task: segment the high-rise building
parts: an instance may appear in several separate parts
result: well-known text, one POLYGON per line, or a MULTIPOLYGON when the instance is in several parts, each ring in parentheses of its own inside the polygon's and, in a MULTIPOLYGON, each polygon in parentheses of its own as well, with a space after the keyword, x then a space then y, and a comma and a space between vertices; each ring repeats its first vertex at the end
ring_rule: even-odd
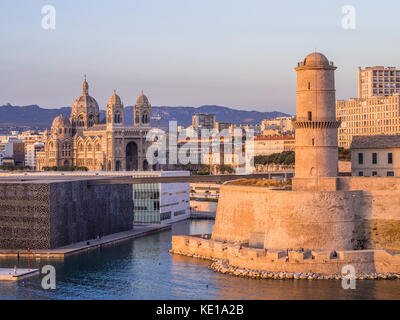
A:
POLYGON ((33 169, 37 168, 36 167, 36 153, 44 151, 45 144, 42 142, 36 142, 34 143, 25 143, 25 166, 27 166, 33 169))
POLYGON ((393 67, 374 66, 376 67, 368 67, 363 69, 359 66, 358 73, 358 98, 363 99, 367 99, 372 97, 381 96, 387 96, 391 95, 395 93, 400 93, 400 70, 393 67))
POLYGON ((375 97, 364 99, 351 99, 347 101, 342 100, 336 101, 336 117, 342 123, 338 133, 338 143, 339 147, 350 148, 353 137, 359 135, 393 135, 400 134, 400 94, 397 93, 391 96, 375 97))

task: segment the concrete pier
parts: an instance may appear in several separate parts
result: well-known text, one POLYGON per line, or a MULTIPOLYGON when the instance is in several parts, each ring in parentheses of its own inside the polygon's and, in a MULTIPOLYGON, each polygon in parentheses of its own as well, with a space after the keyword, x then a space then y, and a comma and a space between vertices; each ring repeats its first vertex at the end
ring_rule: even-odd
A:
POLYGON ((14 268, 0 268, 0 281, 16 281, 20 280, 39 275, 41 270, 37 269, 18 269, 14 270, 14 268))

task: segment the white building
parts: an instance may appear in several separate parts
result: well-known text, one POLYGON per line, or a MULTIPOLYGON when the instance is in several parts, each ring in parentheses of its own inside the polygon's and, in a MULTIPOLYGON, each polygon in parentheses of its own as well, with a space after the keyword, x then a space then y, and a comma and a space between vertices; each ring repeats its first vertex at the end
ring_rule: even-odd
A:
POLYGON ((295 137, 292 135, 274 135, 270 136, 254 137, 254 156, 267 156, 276 153, 280 153, 284 151, 295 151, 295 137))
POLYGON ((43 151, 44 149, 44 145, 46 145, 42 142, 37 142, 33 143, 25 144, 25 166, 28 166, 32 168, 36 168, 36 153, 39 151, 43 151))

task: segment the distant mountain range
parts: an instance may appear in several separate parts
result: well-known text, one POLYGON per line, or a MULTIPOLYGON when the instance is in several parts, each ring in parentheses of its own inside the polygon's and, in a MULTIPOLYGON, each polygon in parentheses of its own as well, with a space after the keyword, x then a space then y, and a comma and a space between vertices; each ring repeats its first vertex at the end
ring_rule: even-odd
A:
MULTIPOLYGON (((240 110, 214 105, 209 105, 205 106, 197 107, 182 106, 184 107, 152 106, 152 122, 154 126, 167 127, 169 121, 177 121, 180 126, 190 126, 193 114, 200 113, 216 114, 216 121, 223 122, 229 122, 235 124, 256 124, 267 118, 274 118, 282 116, 289 116, 288 114, 276 111, 270 112, 248 111, 240 110)), ((71 107, 66 107, 50 109, 41 108, 37 105, 19 106, 7 105, 0 106, 0 128, 13 127, 50 128, 53 119, 60 114, 70 117, 71 107)), ((133 106, 126 106, 124 113, 124 125, 133 125, 133 106)), ((100 110, 102 122, 105 122, 105 110, 100 110)))

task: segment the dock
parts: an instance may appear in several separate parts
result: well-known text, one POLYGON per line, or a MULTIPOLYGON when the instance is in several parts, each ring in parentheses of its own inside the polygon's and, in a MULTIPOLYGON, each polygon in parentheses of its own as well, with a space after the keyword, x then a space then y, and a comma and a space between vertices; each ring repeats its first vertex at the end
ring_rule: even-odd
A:
POLYGON ((22 269, 6 268, 0 268, 0 281, 16 281, 20 280, 39 275, 41 270, 37 269, 22 269))
MULTIPOLYGON (((161 224, 146 224, 144 225, 135 225, 132 230, 116 233, 104 236, 100 239, 96 239, 84 241, 53 249, 49 249, 31 250, 29 253, 29 258, 60 258, 62 259, 68 256, 85 252, 109 245, 113 245, 120 242, 145 236, 165 230, 171 229, 171 225, 161 224)), ((28 252, 25 250, 9 249, 0 249, 0 257, 17 257, 18 255, 22 258, 28 258, 28 252)))

